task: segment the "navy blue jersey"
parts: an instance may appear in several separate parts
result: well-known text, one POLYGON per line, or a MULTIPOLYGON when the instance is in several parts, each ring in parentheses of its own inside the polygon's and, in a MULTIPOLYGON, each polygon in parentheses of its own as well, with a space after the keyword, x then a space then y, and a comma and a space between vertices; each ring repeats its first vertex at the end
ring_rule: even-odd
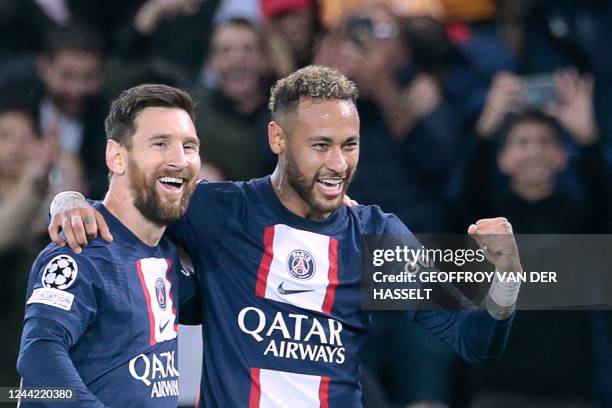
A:
MULTIPOLYGON (((325 220, 308 220, 294 214, 284 207, 273 190, 270 177, 243 183, 199 183, 186 215, 167 231, 172 239, 183 245, 193 261, 202 294, 203 338, 203 365, 200 407, 283 407, 296 405, 302 407, 361 407, 358 355, 370 326, 370 314, 361 310, 361 291, 360 243, 362 234, 410 234, 409 230, 393 215, 385 214, 376 206, 341 207, 325 220)), ((467 358, 479 359, 470 354, 470 341, 466 342, 468 325, 460 324, 469 312, 420 312, 407 314, 431 329, 467 358)), ((469 327, 469 335, 476 339, 480 322, 469 327)), ((486 313, 477 316, 479 321, 488 319, 485 324, 496 324, 486 313)))
MULTIPOLYGON (((180 263, 175 246, 165 238, 155 247, 147 246, 113 216, 99 203, 96 208, 104 215, 115 241, 110 245, 101 239, 93 240, 80 255, 52 244, 42 251, 33 265, 28 285, 27 303, 25 313, 26 327, 33 322, 37 327, 57 322, 68 332, 69 357, 89 391, 107 407, 176 407, 178 402, 177 342, 180 263)), ((24 376, 23 386, 43 386, 24 376)), ((68 387, 72 384, 58 384, 56 379, 48 378, 48 385, 68 387)), ((36 341, 24 334, 21 353, 29 342, 36 341)), ((45 355, 34 362, 44 369, 45 355)))

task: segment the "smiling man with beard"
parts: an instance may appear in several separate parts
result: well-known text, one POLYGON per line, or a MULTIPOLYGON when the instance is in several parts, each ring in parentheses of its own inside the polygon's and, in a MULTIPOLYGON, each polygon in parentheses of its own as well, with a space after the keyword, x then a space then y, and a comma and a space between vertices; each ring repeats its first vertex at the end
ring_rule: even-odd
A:
MULTIPOLYGON (((43 250, 33 265, 29 281, 23 333, 17 369, 23 378, 23 387, 70 389, 79 407, 116 407, 139 406, 176 408, 178 401, 177 341, 179 303, 183 310, 195 289, 190 280, 180 273, 180 263, 175 246, 162 236, 167 226, 185 213, 200 168, 199 145, 192 118, 194 105, 188 93, 162 85, 142 85, 123 92, 113 103, 106 121, 107 144, 106 162, 110 172, 110 185, 104 201, 95 205, 100 217, 110 228, 102 233, 108 240, 111 232, 115 242, 111 244, 100 238, 94 239, 88 247, 76 254, 53 243, 43 250), (183 284, 179 293, 179 276, 183 284)), ((22 398, 22 407, 46 406, 44 402, 22 398)), ((65 219, 65 229, 72 220, 65 219)), ((73 406, 75 402, 65 402, 66 406, 73 406)))
POLYGON ((198 103, 196 126, 203 143, 202 156, 206 164, 216 166, 227 180, 246 180, 256 177, 261 177, 274 169, 275 159, 268 149, 264 135, 269 119, 269 114, 266 108, 266 93, 272 84, 268 79, 270 72, 267 61, 272 60, 264 45, 265 40, 264 35, 256 24, 241 18, 233 18, 216 24, 211 39, 211 45, 207 68, 216 80, 216 86, 212 88, 202 86, 193 90, 193 97, 198 103))
MULTIPOLYGON (((361 309, 361 238, 368 234, 412 235, 394 215, 384 213, 378 206, 346 206, 342 204, 359 159, 359 119, 355 105, 357 90, 355 85, 334 69, 310 65, 277 82, 273 88, 269 104, 272 120, 268 126, 268 140, 271 150, 278 156, 277 167, 271 176, 244 182, 198 184, 185 215, 168 230, 171 239, 183 246, 192 259, 199 278, 202 308, 203 359, 200 407, 265 407, 284 408, 299 400, 299 407, 361 407, 361 391, 358 356, 371 325, 371 313, 361 309)), ((518 288, 494 283, 487 301, 487 310, 436 311, 424 310, 406 313, 406 319, 413 319, 433 332, 467 360, 478 362, 501 354, 510 329, 518 288)), ((522 271, 510 224, 503 218, 481 220, 470 226, 469 233, 480 243, 485 234, 504 234, 497 249, 490 248, 490 259, 500 271, 522 271)), ((73 208, 53 215, 50 230, 54 235, 60 217, 94 217, 92 208, 73 208)), ((96 225, 78 223, 77 235, 70 228, 71 240, 86 245, 85 227, 94 233, 96 225)))

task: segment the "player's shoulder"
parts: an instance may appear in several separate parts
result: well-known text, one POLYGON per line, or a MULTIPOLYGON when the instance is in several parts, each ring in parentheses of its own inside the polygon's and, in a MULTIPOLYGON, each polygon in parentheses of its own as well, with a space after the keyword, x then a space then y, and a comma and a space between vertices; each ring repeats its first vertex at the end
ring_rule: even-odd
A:
POLYGON ((349 213, 358 220, 363 234, 412 234, 406 225, 394 214, 385 212, 379 205, 357 205, 349 208, 349 213))
POLYGON ((253 193, 257 193, 263 186, 265 179, 253 179, 248 181, 229 181, 213 182, 204 180, 200 180, 191 199, 191 204, 195 206, 221 205, 226 208, 234 206, 248 199, 250 199, 253 193))
POLYGON ((49 269, 54 269, 56 265, 60 267, 70 267, 81 271, 90 275, 97 274, 99 269, 104 268, 113 262, 111 253, 108 249, 109 244, 101 238, 97 238, 88 243, 80 254, 75 253, 67 246, 63 247, 53 243, 50 244, 41 251, 35 261, 32 269, 32 273, 38 273, 42 270, 49 269))
POLYGON ((241 181, 215 181, 199 180, 193 195, 192 199, 213 198, 219 200, 229 200, 243 193, 247 182, 241 181))
POLYGON ((214 193, 222 192, 220 193, 239 194, 251 190, 255 190, 263 188, 270 183, 270 176, 259 178, 255 178, 244 181, 209 181, 202 179, 198 180, 196 191, 207 193, 215 192, 214 193))
POLYGON ((78 280, 95 281, 99 275, 97 265, 101 263, 96 261, 99 250, 88 247, 80 254, 75 253, 67 247, 62 247, 52 243, 42 250, 34 262, 30 274, 30 284, 37 288, 40 285, 45 288, 49 288, 61 290, 66 290, 75 284, 78 280))

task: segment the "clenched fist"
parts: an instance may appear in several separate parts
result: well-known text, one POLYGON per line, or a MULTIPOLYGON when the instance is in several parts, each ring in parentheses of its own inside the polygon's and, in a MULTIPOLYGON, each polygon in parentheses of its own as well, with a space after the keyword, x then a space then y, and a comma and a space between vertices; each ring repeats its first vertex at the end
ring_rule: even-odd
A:
POLYGON ((498 218, 482 219, 469 226, 468 232, 475 240, 478 244, 480 248, 484 250, 485 256, 488 261, 495 265, 498 271, 505 272, 522 272, 518 248, 513 233, 512 226, 505 217, 499 217, 498 218))

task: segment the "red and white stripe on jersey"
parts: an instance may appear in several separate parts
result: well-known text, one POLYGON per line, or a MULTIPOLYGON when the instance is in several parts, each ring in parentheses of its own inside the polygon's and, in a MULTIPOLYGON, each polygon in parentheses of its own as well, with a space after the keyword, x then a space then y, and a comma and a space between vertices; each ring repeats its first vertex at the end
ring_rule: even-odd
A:
POLYGON ((163 258, 145 258, 137 261, 137 270, 147 304, 149 320, 150 334, 150 344, 154 345, 159 342, 173 339, 177 337, 178 327, 176 319, 176 310, 171 292, 171 283, 167 278, 167 274, 170 270, 170 264, 168 260, 163 258))
POLYGON ((293 228, 282 223, 265 228, 264 234, 264 254, 259 268, 255 292, 256 296, 291 304, 301 308, 330 314, 334 304, 335 292, 338 282, 338 241, 334 238, 328 236, 293 228), (288 263, 290 256, 295 251, 305 251, 311 256, 314 262, 314 274, 306 279, 300 279, 290 273, 288 263))
POLYGON ((328 408, 329 377, 325 377, 302 374, 255 368, 251 368, 251 386, 249 402, 249 408, 283 408, 289 406, 293 408, 328 408))

